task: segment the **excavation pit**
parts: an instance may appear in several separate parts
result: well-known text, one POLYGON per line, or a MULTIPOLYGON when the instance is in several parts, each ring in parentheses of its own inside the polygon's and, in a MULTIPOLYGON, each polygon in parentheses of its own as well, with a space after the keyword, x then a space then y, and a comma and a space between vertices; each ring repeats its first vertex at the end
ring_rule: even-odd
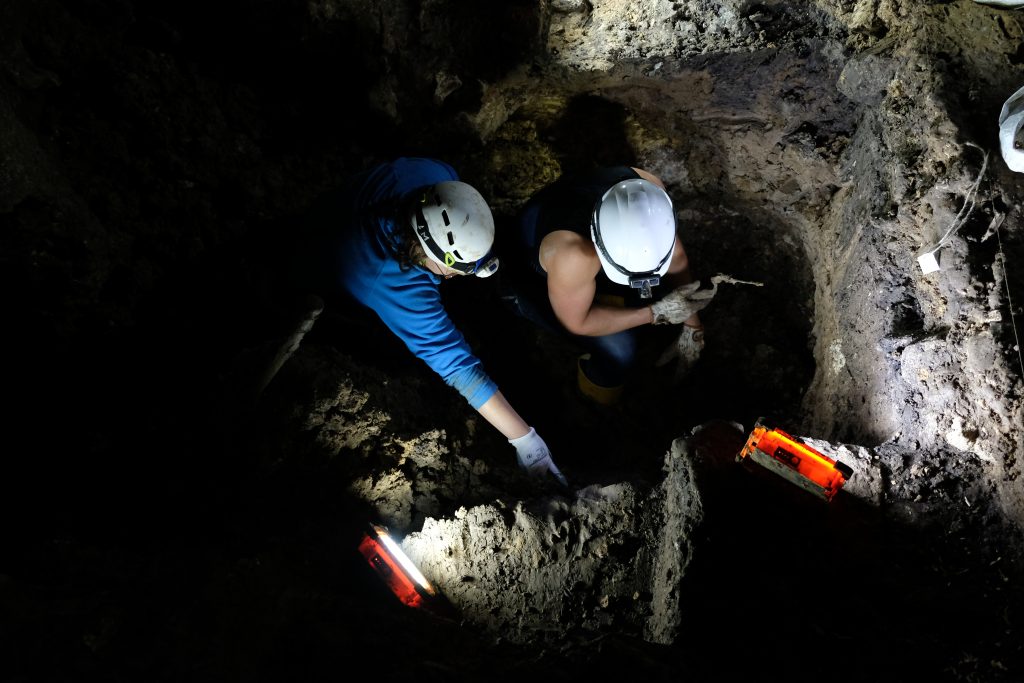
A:
POLYGON ((998 159, 995 121, 1003 100, 1024 81, 1021 15, 975 2, 750 2, 730 0, 462 3, 441 1, 198 3, 40 0, 6 7, 0 26, 5 63, 0 82, 0 213, 12 335, 12 462, 10 564, 0 567, 0 589, 13 679, 336 680, 371 653, 387 652, 381 670, 393 678, 593 680, 624 672, 633 680, 1021 680, 1023 477, 1020 323, 1022 240, 1021 180, 998 159), (616 409, 591 407, 575 391, 576 348, 512 316, 500 305, 500 280, 445 283, 450 312, 512 402, 547 440, 572 485, 568 491, 526 478, 507 442, 372 318, 331 301, 256 401, 252 395, 304 311, 275 290, 270 272, 292 238, 297 215, 355 171, 399 154, 441 157, 483 192, 504 227, 533 191, 567 172, 599 164, 634 164, 662 177, 672 196, 696 277, 724 274, 764 286, 723 284, 704 317, 708 345, 701 361, 679 385, 648 362, 616 409), (761 478, 737 467, 734 455, 759 416, 846 462, 855 474, 830 504, 810 498, 780 478, 761 478), (397 604, 355 549, 370 521, 389 525, 461 616, 443 621, 397 604), (916 257, 947 235, 934 272, 922 273, 916 257))

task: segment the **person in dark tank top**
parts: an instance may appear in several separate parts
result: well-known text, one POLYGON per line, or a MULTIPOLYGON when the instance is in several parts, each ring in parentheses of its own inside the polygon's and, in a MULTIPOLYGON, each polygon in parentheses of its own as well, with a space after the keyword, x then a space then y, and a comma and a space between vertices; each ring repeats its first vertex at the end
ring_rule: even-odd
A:
POLYGON ((678 236, 672 201, 659 177, 631 166, 613 166, 561 178, 534 194, 519 213, 513 247, 508 255, 519 267, 524 279, 506 299, 516 313, 551 331, 572 337, 586 352, 578 359, 578 385, 585 397, 607 406, 618 401, 637 356, 637 329, 647 325, 683 325, 676 347, 680 363, 695 363, 703 346, 703 330, 698 313, 710 303, 713 291, 699 290, 700 283, 693 281, 686 252, 678 236))

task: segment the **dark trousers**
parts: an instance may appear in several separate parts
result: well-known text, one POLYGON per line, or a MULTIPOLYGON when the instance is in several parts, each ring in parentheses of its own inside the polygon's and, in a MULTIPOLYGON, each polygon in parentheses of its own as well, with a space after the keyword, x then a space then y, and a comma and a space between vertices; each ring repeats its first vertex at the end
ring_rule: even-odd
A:
MULTIPOLYGON (((533 259, 533 250, 528 244, 524 249, 520 243, 518 257, 513 257, 514 265, 507 269, 502 288, 502 300, 510 310, 551 333, 570 339, 591 357, 581 362, 584 372, 591 381, 600 386, 615 387, 624 384, 636 361, 638 342, 636 330, 628 330, 604 336, 583 336, 570 333, 557 318, 549 302, 546 285, 546 276, 531 266, 533 259)), ((515 229, 520 229, 520 235, 533 234, 530 224, 535 220, 535 214, 529 206, 521 215, 515 229)))

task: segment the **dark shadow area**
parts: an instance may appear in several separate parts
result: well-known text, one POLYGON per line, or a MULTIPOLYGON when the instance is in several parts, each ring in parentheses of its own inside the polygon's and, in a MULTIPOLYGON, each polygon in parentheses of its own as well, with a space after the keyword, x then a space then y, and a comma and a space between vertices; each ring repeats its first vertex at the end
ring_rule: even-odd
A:
POLYGON ((538 131, 538 136, 555 150, 564 176, 602 166, 635 165, 636 153, 625 134, 628 112, 622 105, 596 95, 582 94, 573 97, 557 120, 541 126, 538 131))
POLYGON ((728 419, 750 427, 762 415, 771 415, 780 424, 795 430, 801 418, 801 402, 815 370, 811 337, 814 283, 800 240, 785 226, 756 223, 741 210, 728 209, 698 196, 681 202, 680 237, 687 249, 694 277, 710 287, 712 277, 721 274, 753 284, 720 283, 716 297, 700 316, 705 326, 706 345, 700 361, 686 381, 690 390, 682 407, 696 424, 715 419, 728 419))
POLYGON ((715 460, 705 453, 700 462, 705 521, 699 533, 700 545, 683 589, 683 624, 676 648, 695 680, 756 680, 771 671, 771 678, 799 681, 828 679, 841 681, 1010 680, 1024 653, 1019 636, 1024 598, 1011 580, 1024 559, 1014 550, 1020 533, 983 514, 963 516, 914 504, 877 507, 842 490, 828 503, 757 466, 743 468, 728 457, 742 447, 745 435, 736 432, 730 441, 719 437, 715 460), (1006 548, 977 542, 978 537, 996 537, 1006 533, 1006 548))
POLYGON ((543 37, 541 32, 542 12, 535 0, 516 0, 500 3, 481 3, 470 0, 461 0, 446 7, 443 14, 427 7, 420 19, 421 36, 417 36, 425 45, 429 45, 457 71, 467 85, 476 78, 490 83, 497 81, 533 57, 540 46, 543 37), (498 31, 487 29, 500 26, 498 31))

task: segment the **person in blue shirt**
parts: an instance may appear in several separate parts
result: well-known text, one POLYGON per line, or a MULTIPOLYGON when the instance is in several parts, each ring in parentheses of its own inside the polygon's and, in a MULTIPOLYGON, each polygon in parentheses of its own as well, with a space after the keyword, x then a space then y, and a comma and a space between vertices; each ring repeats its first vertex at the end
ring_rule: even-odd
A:
POLYGON ((443 279, 465 276, 488 277, 497 270, 498 260, 491 253, 495 232, 492 214, 484 198, 470 185, 461 181, 453 167, 442 161, 423 158, 400 158, 359 173, 344 189, 321 200, 311 213, 315 236, 307 242, 299 267, 308 286, 322 294, 345 294, 372 311, 419 358, 453 388, 515 447, 518 464, 533 476, 552 476, 564 486, 568 484, 554 462, 547 444, 508 402, 447 314, 438 288, 443 279))

